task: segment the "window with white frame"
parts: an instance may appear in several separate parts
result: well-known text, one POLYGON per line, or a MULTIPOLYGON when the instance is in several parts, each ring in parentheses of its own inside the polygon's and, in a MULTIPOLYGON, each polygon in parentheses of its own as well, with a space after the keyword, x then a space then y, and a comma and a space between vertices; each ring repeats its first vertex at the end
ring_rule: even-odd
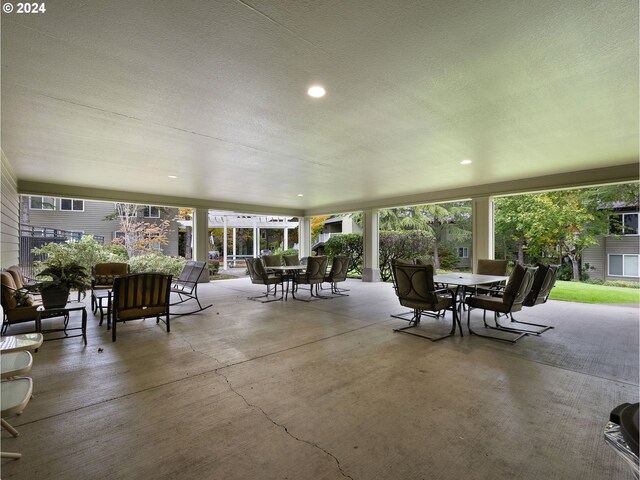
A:
POLYGON ((116 231, 115 233, 114 231, 114 239, 120 239, 120 238, 124 239, 125 237, 125 232, 120 231, 116 231))
POLYGON ((468 247, 459 247, 458 250, 458 257, 461 258, 468 258, 468 247))
POLYGON ((75 231, 71 230, 73 231, 68 231, 69 239, 69 240, 73 242, 81 240, 81 239, 84 234, 84 232, 82 231, 75 231))
POLYGON ((160 211, 159 207, 147 205, 143 207, 143 217, 148 218, 160 218, 160 211))
POLYGON ((609 216, 610 224, 610 228, 609 230, 611 234, 622 235, 639 235, 638 212, 632 213, 623 213, 613 214, 609 216))
POLYGON ((84 200, 80 200, 67 198, 60 198, 60 210, 63 211, 80 211, 80 212, 84 211, 84 200))
POLYGON ((55 210, 55 198, 53 197, 35 196, 31 196, 29 204, 30 209, 35 210, 55 210))
POLYGON ((608 275, 613 276, 639 277, 639 255, 635 254, 608 254, 608 275))

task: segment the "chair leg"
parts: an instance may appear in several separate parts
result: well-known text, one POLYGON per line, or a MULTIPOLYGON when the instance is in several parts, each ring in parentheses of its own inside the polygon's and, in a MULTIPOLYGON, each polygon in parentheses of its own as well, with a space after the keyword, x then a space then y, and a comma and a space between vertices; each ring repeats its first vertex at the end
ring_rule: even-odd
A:
MULTIPOLYGON (((533 331, 524 329, 517 329, 524 332, 528 332, 535 335, 539 335, 551 329, 556 328, 552 326, 540 324, 529 322, 518 321, 514 319, 513 315, 510 313, 509 315, 511 322, 524 325, 528 325, 533 327, 537 327, 542 330, 533 331)), ((515 330, 515 327, 510 327, 515 330)))
POLYGON ((424 312, 418 310, 414 310, 414 315, 409 321, 409 325, 405 327, 394 329, 394 333, 395 332, 403 333, 428 339, 435 342, 454 335, 456 327, 456 323, 460 324, 457 318, 457 314, 454 307, 452 311, 453 317, 453 323, 451 331, 447 334, 439 337, 434 337, 418 333, 407 331, 416 327, 420 324, 421 317, 424 312))
POLYGON ((5 452, 0 452, 0 458, 19 459, 21 458, 21 453, 5 452))
POLYGON ((13 437, 17 437, 19 436, 19 432, 13 427, 4 419, 0 419, 1 424, 2 428, 3 428, 9 432, 13 437))
POLYGON ((494 320, 497 326, 492 326, 487 324, 486 319, 486 310, 483 311, 483 320, 485 328, 504 332, 517 335, 517 338, 506 338, 482 334, 478 333, 471 328, 470 321, 470 314, 473 309, 468 305, 467 312, 467 327, 470 335, 475 335, 480 337, 502 341, 512 343, 516 343, 520 339, 525 336, 529 335, 529 333, 523 332, 514 331, 514 330, 499 326, 497 319, 497 312, 494 312, 494 320))
POLYGON ((350 296, 347 294, 342 292, 344 292, 351 291, 348 289, 340 289, 337 284, 336 282, 331 282, 331 293, 338 296, 350 296))
MULTIPOLYGON (((257 301, 261 303, 268 303, 276 301, 282 300, 284 296, 284 287, 282 286, 281 290, 281 295, 279 298, 275 298, 266 300, 259 300, 262 298, 268 298, 271 294, 271 292, 268 285, 267 287, 267 292, 262 295, 257 296, 253 297, 247 297, 248 299, 253 301, 257 301)), ((277 285, 276 283, 274 290, 274 296, 276 295, 277 291, 277 285)))

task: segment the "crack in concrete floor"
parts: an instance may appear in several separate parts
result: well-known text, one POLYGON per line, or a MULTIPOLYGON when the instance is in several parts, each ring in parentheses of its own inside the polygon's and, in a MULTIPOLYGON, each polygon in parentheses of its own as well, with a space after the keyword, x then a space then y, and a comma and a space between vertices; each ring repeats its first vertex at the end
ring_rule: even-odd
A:
MULTIPOLYGON (((353 478, 344 471, 338 458, 333 454, 324 448, 313 442, 301 438, 291 433, 286 426, 275 421, 265 412, 263 408, 258 405, 250 403, 243 395, 234 388, 226 375, 216 369, 215 373, 221 376, 225 381, 231 391, 241 398, 248 407, 256 409, 260 411, 266 419, 270 421, 274 425, 282 429, 285 433, 298 442, 304 443, 323 452, 325 454, 331 457, 335 462, 342 476, 349 479, 354 480, 353 478)), ((228 367, 220 367, 224 369, 228 367)))

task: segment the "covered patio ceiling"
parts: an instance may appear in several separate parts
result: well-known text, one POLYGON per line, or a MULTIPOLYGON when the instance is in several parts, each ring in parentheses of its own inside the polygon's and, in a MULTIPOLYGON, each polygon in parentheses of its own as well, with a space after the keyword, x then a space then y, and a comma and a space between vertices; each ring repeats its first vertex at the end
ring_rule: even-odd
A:
POLYGON ((638 3, 629 1, 577 2, 446 1, 394 2, 382 1, 316 2, 236 0, 214 2, 124 1, 94 2, 58 0, 46 4, 45 14, 2 14, 2 150, 16 174, 21 193, 61 194, 100 199, 121 199, 293 215, 351 211, 363 206, 380 206, 565 185, 638 179, 638 3), (324 99, 307 97, 306 88, 318 82, 328 90, 324 99))

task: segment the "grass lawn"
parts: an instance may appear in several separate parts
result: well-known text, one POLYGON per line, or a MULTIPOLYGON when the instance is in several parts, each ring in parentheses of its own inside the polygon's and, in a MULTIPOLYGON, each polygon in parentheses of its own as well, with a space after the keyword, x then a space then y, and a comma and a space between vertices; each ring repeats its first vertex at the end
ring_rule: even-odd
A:
POLYGON ((583 303, 602 304, 636 304, 640 303, 640 288, 628 288, 597 285, 566 281, 557 281, 555 287, 551 290, 550 299, 583 303))

